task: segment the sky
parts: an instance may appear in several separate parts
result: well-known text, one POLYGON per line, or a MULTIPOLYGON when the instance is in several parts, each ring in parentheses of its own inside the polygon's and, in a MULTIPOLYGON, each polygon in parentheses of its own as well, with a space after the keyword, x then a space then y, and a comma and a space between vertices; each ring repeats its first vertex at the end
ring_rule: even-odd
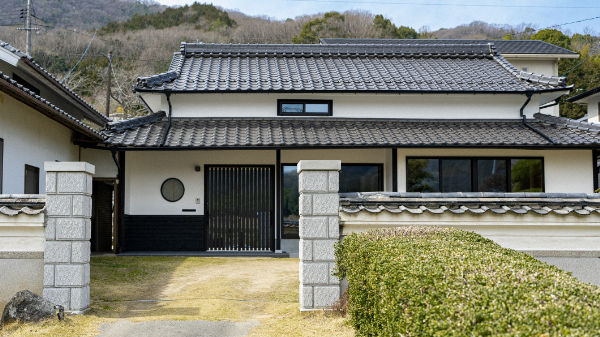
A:
MULTIPOLYGON (((451 28, 477 20, 489 23, 517 25, 523 23, 536 23, 539 29, 585 19, 600 17, 600 1, 596 0, 437 0, 272 0, 201 0, 198 2, 211 2, 226 9, 235 9, 245 14, 254 16, 263 15, 282 20, 304 14, 311 14, 332 11, 344 11, 354 9, 366 10, 376 14, 383 14, 398 26, 402 25, 411 27, 417 30, 423 26, 428 26, 433 30, 444 28, 451 28)), ((593 20, 563 26, 563 29, 570 29, 572 33, 582 33, 587 26, 600 33, 600 18, 593 20)), ((191 4, 194 0, 158 0, 157 2, 168 6, 191 4)))

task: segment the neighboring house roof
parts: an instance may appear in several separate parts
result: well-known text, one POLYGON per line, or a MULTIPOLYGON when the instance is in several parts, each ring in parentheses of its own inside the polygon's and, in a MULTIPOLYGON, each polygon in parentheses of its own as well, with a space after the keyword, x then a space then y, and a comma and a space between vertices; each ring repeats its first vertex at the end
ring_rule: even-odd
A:
POLYGON ((540 54, 561 55, 577 57, 580 55, 570 50, 542 41, 536 40, 473 40, 451 39, 346 39, 324 38, 319 40, 323 44, 383 44, 406 45, 424 45, 447 44, 462 44, 466 45, 481 44, 486 44, 491 43, 495 45, 498 52, 502 54, 540 54))
POLYGON ((95 140, 104 140, 104 135, 84 124, 80 121, 33 92, 14 81, 0 71, 0 91, 4 92, 10 96, 20 101, 70 129, 95 140))
POLYGON ((565 100, 568 102, 575 103, 586 103, 584 102, 579 102, 579 101, 589 97, 596 94, 600 93, 600 86, 596 88, 592 89, 577 95, 571 97, 565 100))
POLYGON ((494 44, 375 45, 232 45, 182 43, 180 53, 175 53, 168 72, 153 76, 138 78, 134 90, 140 92, 178 92, 182 93, 205 92, 367 92, 488 93, 514 93, 571 90, 566 85, 566 78, 541 75, 519 71, 495 51, 494 44))
POLYGON ((483 192, 453 193, 371 192, 369 193, 340 193, 340 210, 345 213, 352 214, 364 211, 371 213, 380 213, 384 211, 394 214, 405 212, 411 214, 443 214, 447 212, 455 214, 462 214, 466 213, 479 214, 487 213, 498 214, 512 213, 517 214, 526 214, 530 212, 541 215, 553 214, 564 215, 572 213, 579 215, 589 215, 595 213, 600 213, 600 194, 570 193, 499 193, 483 192))
POLYGON ((537 132, 524 125, 522 120, 494 120, 490 119, 472 120, 371 119, 349 118, 288 118, 284 117, 260 118, 173 118, 169 128, 162 111, 157 122, 127 127, 114 123, 105 144, 122 147, 144 147, 155 148, 160 146, 168 128, 165 147, 178 149, 191 148, 206 149, 247 148, 320 148, 365 147, 498 147, 591 147, 600 145, 600 125, 535 113, 535 119, 527 121, 537 132), (551 138, 555 144, 544 138, 538 131, 551 138))
POLYGON ((56 78, 33 60, 32 58, 13 46, 0 40, 0 47, 8 51, 17 57, 31 69, 46 79, 48 82, 53 84, 57 89, 61 91, 79 104, 87 118, 88 117, 103 126, 112 120, 98 111, 91 105, 78 95, 62 83, 56 78))

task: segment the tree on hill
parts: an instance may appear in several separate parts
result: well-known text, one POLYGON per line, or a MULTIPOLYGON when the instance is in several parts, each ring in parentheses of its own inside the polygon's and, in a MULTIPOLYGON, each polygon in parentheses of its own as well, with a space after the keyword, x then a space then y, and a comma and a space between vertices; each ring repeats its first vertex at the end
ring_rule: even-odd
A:
POLYGON ((544 41, 549 43, 566 49, 570 49, 571 39, 560 31, 555 29, 545 29, 539 31, 535 34, 531 36, 531 40, 539 40, 544 41))
POLYGON ((210 4, 202 4, 195 2, 190 6, 185 6, 177 8, 167 8, 164 12, 147 15, 136 14, 128 20, 120 22, 115 21, 111 22, 98 31, 102 35, 119 32, 134 31, 152 27, 159 29, 169 28, 187 23, 195 25, 194 29, 206 31, 213 31, 225 27, 232 27, 236 26, 236 22, 229 17, 228 13, 210 4))
POLYGON ((313 44, 318 43, 320 38, 344 38, 345 36, 341 26, 346 17, 338 12, 333 11, 324 14, 323 18, 317 18, 304 24, 299 34, 300 35, 293 35, 292 42, 296 44, 313 44))
POLYGON ((381 14, 375 16, 373 23, 374 27, 379 31, 378 38, 407 39, 414 39, 418 38, 418 33, 412 28, 404 26, 396 27, 390 20, 385 18, 381 14))

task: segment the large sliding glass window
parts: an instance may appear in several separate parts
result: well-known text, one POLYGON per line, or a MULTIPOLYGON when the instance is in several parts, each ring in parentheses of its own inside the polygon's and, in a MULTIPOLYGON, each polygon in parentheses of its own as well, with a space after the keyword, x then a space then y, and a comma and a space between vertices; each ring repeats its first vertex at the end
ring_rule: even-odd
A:
POLYGON ((539 158, 407 158, 407 192, 544 192, 543 159, 539 158))
MULTIPOLYGON (((383 190, 383 164, 343 164, 341 168, 339 190, 341 192, 375 192, 383 190)), ((299 195, 297 165, 293 164, 282 164, 283 189, 282 202, 282 215, 283 219, 282 238, 298 238, 299 222, 299 195)))

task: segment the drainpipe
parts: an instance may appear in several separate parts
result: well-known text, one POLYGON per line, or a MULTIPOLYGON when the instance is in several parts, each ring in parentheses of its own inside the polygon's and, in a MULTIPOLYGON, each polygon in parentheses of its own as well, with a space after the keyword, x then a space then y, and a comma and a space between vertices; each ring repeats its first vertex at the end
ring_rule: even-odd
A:
POLYGON ((165 92, 169 108, 168 117, 168 122, 166 130, 163 136, 163 138, 160 146, 163 147, 166 141, 171 125, 172 106, 171 104, 170 97, 171 93, 169 92, 165 92))
POLYGON ((524 113, 524 109, 528 104, 530 101, 533 94, 531 91, 527 91, 529 92, 526 92, 527 99, 523 105, 520 109, 520 116, 522 117, 522 121, 525 126, 544 138, 556 146, 556 142, 546 135, 542 133, 542 132, 534 128, 526 122, 526 116, 524 113))
POLYGON ((541 107, 540 108, 540 109, 544 109, 550 107, 558 105, 560 101, 560 97, 558 98, 553 102, 555 103, 545 105, 541 107))

